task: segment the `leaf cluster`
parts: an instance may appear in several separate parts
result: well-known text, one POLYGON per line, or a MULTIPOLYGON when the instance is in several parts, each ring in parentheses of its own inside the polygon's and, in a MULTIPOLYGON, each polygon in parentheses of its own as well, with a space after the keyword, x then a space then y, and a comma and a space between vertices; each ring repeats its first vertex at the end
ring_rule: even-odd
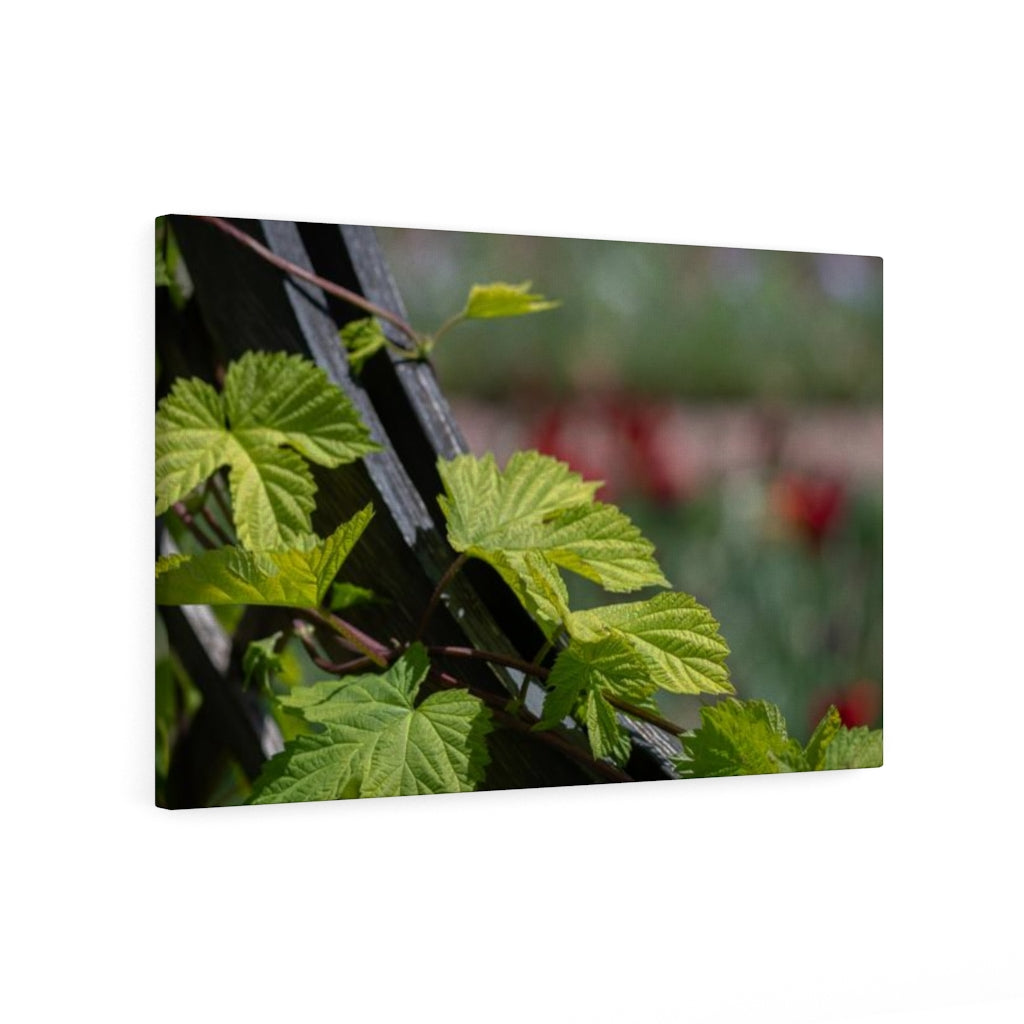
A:
POLYGON ((615 593, 668 584, 654 556, 653 546, 620 510, 594 499, 599 483, 586 482, 563 463, 534 451, 514 454, 501 472, 492 457, 461 456, 437 465, 446 492, 438 499, 447 521, 449 542, 455 550, 493 565, 550 638, 564 631, 570 640, 553 665, 540 728, 552 728, 573 716, 585 724, 593 755, 624 763, 630 744, 612 707, 616 700, 647 707, 658 688, 673 693, 732 693, 725 661, 729 651, 710 612, 689 595, 671 592, 643 601, 613 604, 582 612, 571 612, 562 570, 574 572, 615 593))
POLYGON ((741 701, 730 699, 702 709, 702 728, 682 737, 683 755, 676 762, 681 777, 712 777, 874 767, 882 765, 882 731, 864 727, 848 728, 842 725, 838 710, 833 706, 828 709, 805 747, 788 735, 785 720, 776 706, 761 700, 741 701))
MULTIPOLYGON (((531 283, 527 282, 517 285, 498 282, 489 284, 472 286, 464 308, 450 318, 431 336, 409 330, 414 342, 413 358, 421 358, 429 355, 441 336, 463 321, 474 319, 491 319, 516 317, 557 308, 560 303, 530 292, 531 283)), ((400 357, 408 357, 410 352, 393 344, 387 337, 377 319, 368 317, 351 321, 340 329, 339 336, 353 370, 358 374, 370 358, 390 344, 400 357)))
MULTIPOLYGON (((383 671, 324 680, 290 689, 275 698, 297 723, 284 750, 265 765, 250 798, 255 803, 468 791, 483 782, 492 720, 486 705, 468 689, 448 687, 421 699, 420 690, 432 669, 429 652, 418 642, 383 645, 347 625, 336 613, 378 597, 337 577, 374 515, 369 504, 323 540, 311 532, 315 487, 309 462, 332 469, 379 449, 350 402, 315 365, 295 355, 250 352, 228 366, 221 393, 202 380, 178 380, 158 408, 156 420, 156 513, 176 508, 221 467, 228 467, 232 517, 240 544, 159 559, 155 570, 158 604, 266 605, 305 610, 314 622, 329 624, 383 671)), ((617 595, 668 584, 650 542, 620 509, 595 499, 600 482, 586 481, 562 462, 529 450, 515 454, 501 470, 493 457, 464 455, 437 463, 444 492, 438 497, 456 559, 424 613, 424 625, 452 574, 470 557, 491 564, 532 616, 557 654, 548 669, 539 658, 522 669, 545 684, 544 711, 533 727, 541 733, 566 725, 584 730, 592 757, 624 765, 631 751, 623 715, 656 716, 655 693, 732 695, 726 659, 730 651, 712 614, 690 595, 669 590, 645 599, 615 602, 587 610, 572 610, 564 573, 574 573, 617 595)), ((788 737, 779 709, 763 702, 728 700, 702 710, 702 729, 683 736, 678 771, 684 777, 857 767, 881 762, 881 733, 844 729, 832 708, 805 747, 788 737)), ((464 307, 438 334, 460 320, 524 315, 557 306, 521 285, 474 286, 464 307)), ((271 676, 282 671, 283 633, 250 644, 242 665, 247 680, 267 692, 271 676)), ((356 370, 389 341, 372 317, 345 325, 341 337, 356 370)), ((513 716, 522 711, 522 693, 506 709, 513 716)))

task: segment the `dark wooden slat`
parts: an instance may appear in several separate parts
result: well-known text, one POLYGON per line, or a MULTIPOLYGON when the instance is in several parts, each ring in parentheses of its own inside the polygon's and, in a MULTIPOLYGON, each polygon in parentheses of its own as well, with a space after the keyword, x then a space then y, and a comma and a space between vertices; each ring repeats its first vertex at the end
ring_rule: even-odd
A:
MULTIPOLYGON (((314 527, 323 535, 369 501, 375 505, 376 517, 346 564, 345 577, 369 586, 389 601, 385 617, 373 609, 359 612, 365 619, 378 618, 405 637, 411 635, 435 583, 454 557, 422 494, 397 454, 396 436, 423 435, 423 427, 414 414, 400 420, 396 411, 386 428, 378 414, 378 393, 351 376, 336 333, 342 317, 332 315, 332 306, 318 288, 285 275, 207 223, 190 218, 175 218, 174 226, 208 329, 227 359, 253 348, 293 351, 312 357, 354 402, 374 436, 386 444, 386 450, 334 471, 313 469, 318 488, 314 527)), ((493 765, 487 777, 490 788, 564 785, 595 781, 591 773, 530 736, 499 731, 492 744, 493 765)), ((453 587, 453 595, 463 611, 458 623, 440 606, 426 638, 432 644, 471 645, 508 653, 518 653, 468 578, 460 575, 453 587)), ((283 257, 348 287, 362 288, 360 282, 344 279, 355 273, 338 229, 334 227, 336 259, 327 267, 311 267, 302 234, 310 226, 281 222, 245 222, 238 225, 283 257)), ((510 675, 480 663, 458 665, 458 678, 496 693, 508 692, 510 675)), ((419 445, 429 453, 428 466, 436 478, 436 454, 429 440, 419 445)), ((461 443, 452 419, 447 443, 461 443)), ((436 486, 429 497, 432 505, 440 488, 436 486)))

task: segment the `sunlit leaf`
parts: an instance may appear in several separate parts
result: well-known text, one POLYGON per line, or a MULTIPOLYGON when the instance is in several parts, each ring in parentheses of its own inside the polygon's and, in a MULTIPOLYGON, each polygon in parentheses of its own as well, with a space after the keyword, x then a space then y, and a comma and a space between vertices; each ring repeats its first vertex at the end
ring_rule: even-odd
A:
POLYGON ((730 651, 719 631, 719 625, 708 609, 685 593, 660 594, 646 601, 615 604, 571 614, 568 625, 574 642, 582 647, 610 638, 618 639, 639 659, 644 677, 655 687, 675 693, 733 693, 725 661, 730 651))
POLYGON ((378 449, 349 401, 312 362, 284 353, 249 352, 228 367, 222 396, 203 381, 179 379, 158 407, 156 422, 156 514, 163 513, 221 466, 228 465, 234 520, 240 543, 250 549, 276 549, 290 545, 311 532, 310 514, 314 506, 315 485, 306 460, 332 468, 378 449))
POLYGON ((483 319, 518 316, 552 309, 559 306, 560 302, 548 300, 542 295, 530 293, 531 282, 526 282, 516 285, 499 282, 485 285, 474 285, 470 292, 463 315, 468 319, 483 319))

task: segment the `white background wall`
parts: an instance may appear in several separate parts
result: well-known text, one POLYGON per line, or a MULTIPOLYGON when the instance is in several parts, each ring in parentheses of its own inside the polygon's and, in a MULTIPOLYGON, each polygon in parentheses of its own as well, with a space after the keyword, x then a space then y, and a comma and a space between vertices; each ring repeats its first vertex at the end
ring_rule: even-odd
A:
POLYGON ((0 66, 4 99, 4 321, 0 403, 6 448, 3 511, 4 578, 3 880, 1 1004, 14 1021, 267 1021, 306 1016, 358 1020, 1008 1021, 1022 1019, 1020 794, 1019 533, 1020 63, 1007 5, 817 4, 585 5, 374 4, 355 17, 341 5, 181 3, 153 8, 115 4, 22 6, 6 14, 0 66), (162 212, 192 212, 871 254, 886 258, 886 767, 876 772, 173 814, 151 807, 152 217, 162 212))

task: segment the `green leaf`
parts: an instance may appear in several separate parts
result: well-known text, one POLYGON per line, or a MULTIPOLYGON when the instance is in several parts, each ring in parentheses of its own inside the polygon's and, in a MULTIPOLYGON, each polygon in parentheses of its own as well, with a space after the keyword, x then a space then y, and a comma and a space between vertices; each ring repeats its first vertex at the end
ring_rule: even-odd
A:
POLYGON ((282 666, 282 658, 274 650, 283 634, 279 631, 266 638, 250 642, 247 647, 242 659, 243 685, 247 688, 254 683, 259 691, 269 690, 272 675, 279 672, 282 666))
POLYGON ((824 769, 828 770, 879 767, 883 765, 883 730, 871 730, 866 727, 857 727, 851 729, 843 728, 836 735, 825 751, 824 769))
POLYGON ((606 637, 620 640, 638 659, 643 676, 651 685, 674 693, 733 693, 725 660, 730 652, 710 611, 688 594, 670 593, 656 596, 646 601, 615 604, 572 614, 567 625, 574 644, 580 647, 597 644, 606 637))
POLYGON ((592 502, 600 482, 586 482, 564 463, 534 451, 516 452, 509 460, 504 471, 499 471, 492 453, 479 458, 470 455, 461 455, 449 461, 439 460, 438 469, 446 493, 438 499, 447 520, 449 539, 455 549, 461 551, 476 546, 486 549, 500 549, 506 536, 520 527, 531 527, 560 512, 592 502))
POLYGON ((387 345, 387 339, 378 321, 372 317, 351 321, 343 326, 339 333, 343 345, 347 352, 350 364, 356 373, 360 372, 367 360, 387 345))
POLYGON ((483 319, 518 316, 552 309, 559 306, 560 302, 547 300, 541 295, 529 293, 531 282, 514 285, 499 282, 486 285, 473 285, 463 315, 466 319, 483 319))
POLYGON ((526 607, 540 621, 548 635, 567 619, 567 593, 556 567, 568 569, 618 592, 667 583, 653 556, 653 547, 619 509, 593 501, 598 482, 585 482, 565 464, 533 451, 514 454, 502 473, 490 454, 480 459, 468 455, 437 464, 446 492, 438 500, 448 522, 448 538, 454 549, 488 562, 502 575, 526 607))
POLYGON ((490 727, 489 712, 479 700, 464 690, 447 690, 432 695, 414 708, 414 700, 430 665, 424 647, 416 644, 384 674, 356 676, 299 687, 280 699, 282 704, 300 712, 307 721, 321 725, 324 731, 289 742, 284 751, 268 762, 254 787, 251 803, 263 803, 472 791, 481 780, 488 759, 484 738, 490 727))
POLYGON ((323 541, 309 535, 299 546, 282 550, 255 552, 228 546, 191 556, 173 555, 157 561, 156 604, 171 605, 203 604, 212 605, 263 605, 297 607, 316 607, 321 604, 335 576, 373 516, 372 506, 368 505, 323 541))
POLYGON ((596 758, 606 758, 621 766, 629 759, 631 743, 628 733, 619 725, 615 710, 598 690, 592 690, 587 694, 584 719, 592 752, 596 758))
POLYGON ((620 637, 609 636, 592 643, 571 642, 557 657, 548 679, 550 690, 545 700, 544 713, 541 724, 547 726, 554 725, 573 713, 577 704, 582 702, 591 691, 604 691, 632 702, 641 700, 654 691, 654 686, 647 677, 644 664, 628 644, 620 637))
POLYGON ((543 522, 509 532, 504 539, 503 549, 506 553, 532 551, 540 552, 552 563, 593 581, 614 592, 630 591, 653 585, 669 586, 653 555, 654 547, 617 507, 596 502, 588 506, 580 506, 557 513, 543 522))
POLYGON ((682 777, 710 777, 763 774, 807 770, 807 765, 799 742, 788 737, 785 722, 778 708, 764 701, 754 700, 743 702, 728 698, 714 706, 701 708, 702 726, 697 732, 682 736, 683 756, 676 763, 682 777))
POLYGON ((586 725, 592 752, 597 757, 609 757, 621 764, 629 756, 629 738, 618 724, 615 712, 602 693, 615 694, 633 702, 642 701, 654 688, 646 681, 643 663, 624 641, 615 637, 606 637, 594 643, 586 644, 572 642, 557 658, 548 679, 550 690, 546 696, 541 720, 535 728, 544 729, 553 727, 574 715, 586 725))
POLYGON ((346 582, 337 582, 332 585, 327 605, 331 611, 338 611, 357 606, 372 604, 383 603, 379 597, 370 589, 346 582))
POLYGON ((163 513, 221 466, 230 465, 230 485, 236 530, 242 545, 253 550, 285 548, 311 532, 310 514, 314 506, 315 485, 306 460, 332 468, 378 450, 351 404, 320 368, 298 356, 281 353, 248 352, 227 368, 223 396, 201 380, 178 380, 158 408, 156 420, 156 514, 163 513))
POLYGON ((567 588, 557 569, 536 552, 507 553, 497 551, 489 553, 486 559, 497 571, 517 596, 523 606, 541 626, 546 638, 550 638, 564 627, 569 617, 567 588))
POLYGON ((815 729, 807 745, 805 752, 808 768, 812 770, 819 770, 824 767, 827 748, 842 728, 842 721, 838 710, 834 705, 829 707, 815 729))

